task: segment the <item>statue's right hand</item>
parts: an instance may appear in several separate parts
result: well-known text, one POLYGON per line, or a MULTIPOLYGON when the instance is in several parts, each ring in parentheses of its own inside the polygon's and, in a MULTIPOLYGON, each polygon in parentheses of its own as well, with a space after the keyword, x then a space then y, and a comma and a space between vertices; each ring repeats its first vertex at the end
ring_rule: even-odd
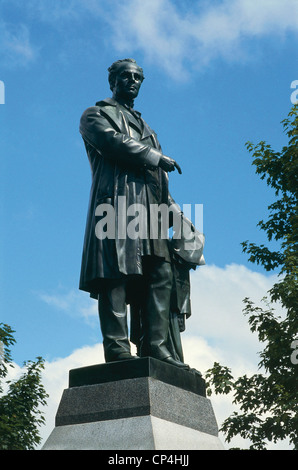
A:
POLYGON ((182 174, 182 171, 180 167, 177 162, 173 159, 164 155, 162 155, 161 159, 160 157, 159 165, 164 171, 169 172, 176 170, 175 169, 175 168, 178 170, 179 174, 182 174))

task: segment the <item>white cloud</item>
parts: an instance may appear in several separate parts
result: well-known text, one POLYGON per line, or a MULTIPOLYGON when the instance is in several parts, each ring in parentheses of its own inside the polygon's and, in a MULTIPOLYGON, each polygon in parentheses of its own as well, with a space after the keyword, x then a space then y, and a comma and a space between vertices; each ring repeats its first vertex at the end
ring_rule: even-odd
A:
MULTIPOLYGON (((199 268, 191 274, 191 286, 192 316, 187 320, 185 336, 189 334, 205 338, 208 342, 221 351, 222 358, 226 361, 232 361, 235 365, 244 359, 256 362, 256 353, 260 348, 256 335, 251 333, 247 319, 242 312, 244 307, 243 298, 248 297, 259 306, 261 300, 277 280, 277 275, 265 275, 253 271, 241 265, 232 264, 222 268, 207 265, 199 268)), ((274 305, 278 313, 282 312, 278 304, 274 305)))
MULTIPOLYGON (((94 39, 94 47, 108 46, 119 54, 131 56, 136 53, 141 53, 147 61, 166 71, 171 77, 181 80, 187 78, 190 69, 201 69, 217 58, 230 61, 241 61, 250 56, 247 40, 259 40, 266 36, 282 37, 289 32, 298 33, 298 2, 294 0, 225 0, 214 2, 210 0, 188 2, 187 6, 175 0, 106 0, 71 0, 67 2, 58 1, 28 0, 26 4, 27 18, 31 20, 49 23, 58 30, 60 34, 69 36, 67 41, 74 41, 77 33, 77 25, 84 21, 98 20, 98 35, 94 39)), ((30 43, 29 22, 25 18, 22 24, 15 26, 15 32, 9 31, 9 25, 2 23, 2 52, 15 60, 30 61, 36 54, 37 48, 30 43)), ((251 55, 255 56, 256 47, 251 55)), ((15 9, 19 4, 15 2, 15 9)))
POLYGON ((104 358, 102 344, 98 344, 94 346, 85 346, 73 352, 68 356, 64 358, 57 358, 50 362, 46 361, 45 364, 45 368, 42 375, 42 381, 49 396, 46 407, 44 407, 44 415, 47 423, 39 430, 44 443, 47 438, 54 428, 55 424, 55 418, 62 395, 64 389, 68 388, 68 384, 69 370, 77 368, 84 367, 104 362, 104 358))
POLYGON ((199 2, 194 2, 186 8, 179 8, 179 3, 169 0, 131 0, 126 2, 116 2, 117 6, 113 13, 107 12, 106 18, 112 29, 111 39, 115 49, 122 53, 138 51, 142 52, 149 61, 156 64, 166 70, 173 78, 184 79, 187 75, 187 66, 191 65, 195 68, 199 69, 214 59, 219 58, 231 60, 242 60, 247 53, 245 46, 245 39, 259 39, 266 35, 282 35, 290 31, 298 33, 298 5, 296 0, 264 0, 257 2, 253 0, 224 0, 215 4, 211 1, 199 2))
POLYGON ((36 293, 40 298, 43 301, 49 305, 71 316, 82 317, 90 325, 94 325, 94 322, 99 320, 98 319, 97 302, 93 299, 91 300, 89 296, 77 290, 72 289, 72 290, 65 292, 60 289, 54 293, 42 293, 40 292, 36 293))
POLYGON ((2 66, 13 67, 19 65, 26 65, 34 60, 37 54, 38 48, 32 45, 30 38, 30 29, 24 24, 9 24, 0 19, 0 54, 2 66))

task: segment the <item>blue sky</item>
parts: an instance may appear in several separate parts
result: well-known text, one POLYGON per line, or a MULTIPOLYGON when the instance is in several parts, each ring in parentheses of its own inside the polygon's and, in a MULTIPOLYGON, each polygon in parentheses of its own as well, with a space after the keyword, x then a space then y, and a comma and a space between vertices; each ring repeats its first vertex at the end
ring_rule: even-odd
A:
MULTIPOLYGON (((245 240, 265 242, 264 236, 256 227, 257 222, 267 215, 267 207, 274 197, 273 193, 255 174, 244 142, 265 140, 278 150, 287 143, 280 121, 286 117, 291 107, 291 83, 297 79, 298 5, 296 0, 232 0, 228 1, 120 0, 46 0, 0 0, 0 80, 5 84, 5 104, 0 104, 1 142, 1 225, 0 246, 1 272, 1 306, 0 321, 11 325, 16 331, 17 343, 12 352, 17 364, 40 355, 50 364, 61 358, 70 357, 73 351, 95 346, 101 341, 95 306, 85 293, 78 291, 81 256, 91 178, 89 165, 78 129, 81 113, 97 101, 111 95, 107 78, 107 68, 118 58, 134 57, 143 68, 146 77, 135 106, 158 135, 165 154, 177 160, 184 174, 170 174, 170 187, 173 197, 181 204, 204 204, 205 257, 207 265, 194 274, 193 296, 201 308, 201 316, 211 322, 209 330, 201 322, 196 337, 208 348, 224 348, 226 338, 219 338, 215 326, 225 312, 234 311, 243 328, 241 309, 231 305, 236 294, 264 296, 273 279, 259 267, 248 263, 239 243, 245 240), (211 313, 208 302, 220 292, 218 303, 211 313)), ((230 319, 226 340, 233 336, 234 319, 230 319)))

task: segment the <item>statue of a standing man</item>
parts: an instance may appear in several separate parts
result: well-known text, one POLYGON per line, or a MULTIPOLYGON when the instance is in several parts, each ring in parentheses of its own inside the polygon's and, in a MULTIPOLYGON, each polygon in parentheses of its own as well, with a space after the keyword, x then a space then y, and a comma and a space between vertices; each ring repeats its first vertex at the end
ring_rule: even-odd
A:
MULTIPOLYGON (((189 368, 183 362, 173 358, 167 346, 169 326, 169 314, 172 285, 172 275, 171 261, 167 240, 161 237, 150 237, 150 216, 142 230, 142 237, 124 237, 121 229, 129 220, 126 209, 133 204, 141 205, 150 211, 150 207, 162 204, 175 207, 175 204, 168 191, 168 173, 176 169, 181 173, 179 165, 172 159, 164 155, 155 133, 142 118, 140 113, 134 110, 134 101, 138 94, 144 78, 143 71, 132 58, 115 62, 109 69, 109 83, 114 96, 98 102, 83 113, 80 123, 80 131, 84 141, 92 172, 92 183, 83 251, 80 282, 80 289, 88 292, 98 299, 99 314, 106 362, 135 359, 131 354, 127 322, 127 305, 137 296, 140 309, 141 332, 139 353, 141 357, 150 356, 182 368, 189 368), (95 227, 103 214, 97 207, 112 207, 116 218, 114 228, 113 236, 98 236, 95 227), (126 206, 119 206, 124 199, 126 206)), ((176 205, 178 214, 180 209, 176 205)))

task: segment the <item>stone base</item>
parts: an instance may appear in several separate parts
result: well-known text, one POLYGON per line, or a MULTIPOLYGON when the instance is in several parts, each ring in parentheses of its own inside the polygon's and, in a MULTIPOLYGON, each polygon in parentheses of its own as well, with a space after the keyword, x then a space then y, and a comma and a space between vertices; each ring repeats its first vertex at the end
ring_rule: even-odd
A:
POLYGON ((167 450, 224 450, 223 446, 218 438, 218 428, 210 400, 205 397, 205 382, 194 370, 186 371, 152 358, 143 358, 138 360, 99 365, 72 370, 69 375, 69 388, 64 391, 57 413, 55 428, 43 447, 43 450, 167 450))
POLYGON ((43 450, 176 450, 225 450, 218 437, 183 426, 152 416, 137 417, 81 424, 61 426, 55 428, 43 448, 43 450))

